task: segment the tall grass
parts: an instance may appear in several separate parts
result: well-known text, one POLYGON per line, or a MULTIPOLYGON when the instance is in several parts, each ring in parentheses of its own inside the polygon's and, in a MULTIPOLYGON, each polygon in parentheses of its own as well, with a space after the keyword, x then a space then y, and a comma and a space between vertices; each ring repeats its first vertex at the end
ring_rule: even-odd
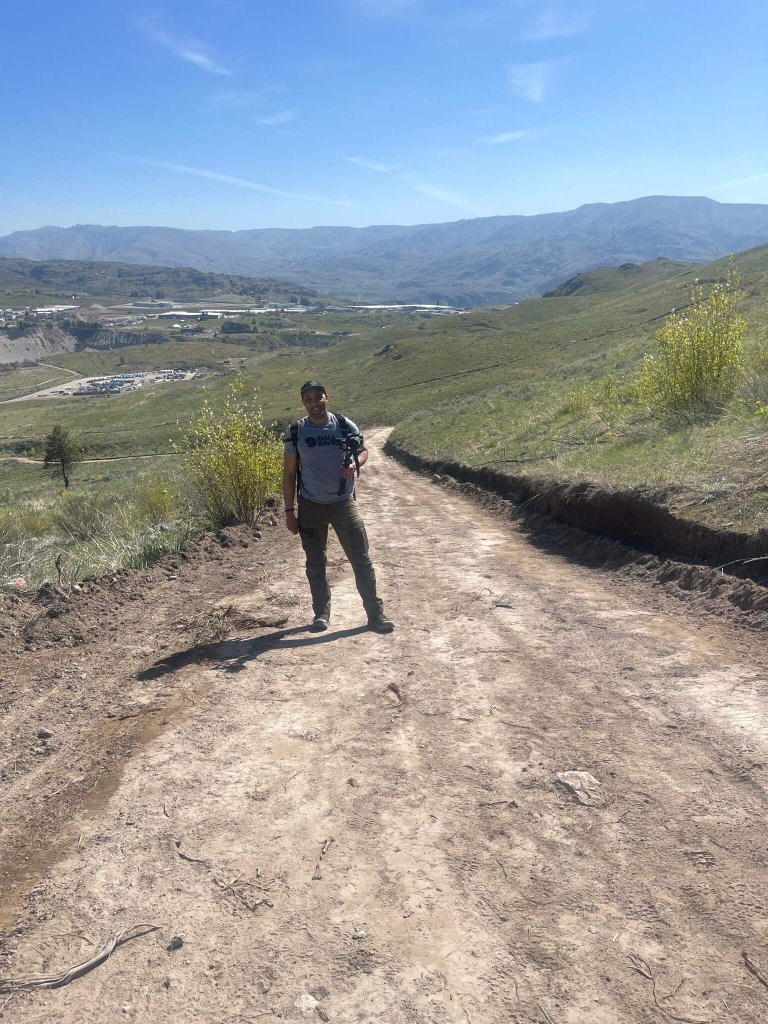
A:
POLYGON ((92 490, 59 495, 48 503, 38 500, 0 507, 0 585, 21 578, 29 588, 60 577, 69 582, 127 567, 143 568, 184 545, 197 529, 190 503, 183 490, 172 481, 149 476, 141 477, 120 489, 103 492, 92 490))

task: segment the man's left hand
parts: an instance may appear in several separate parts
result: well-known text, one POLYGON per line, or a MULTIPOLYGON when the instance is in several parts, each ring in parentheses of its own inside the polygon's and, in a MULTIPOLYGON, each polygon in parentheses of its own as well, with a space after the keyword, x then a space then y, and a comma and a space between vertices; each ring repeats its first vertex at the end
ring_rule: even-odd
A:
POLYGON ((342 477, 346 479, 353 478, 355 475, 355 466, 343 466, 341 473, 342 477))

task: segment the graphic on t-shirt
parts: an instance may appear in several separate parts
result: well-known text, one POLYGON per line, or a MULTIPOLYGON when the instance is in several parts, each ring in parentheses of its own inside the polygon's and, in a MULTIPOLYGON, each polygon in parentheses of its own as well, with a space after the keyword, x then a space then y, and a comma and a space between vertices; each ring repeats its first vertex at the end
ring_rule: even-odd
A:
MULTIPOLYGON (((335 416, 330 412, 325 423, 314 424, 306 417, 298 421, 298 447, 294 448, 289 430, 285 436, 285 453, 298 453, 300 466, 300 496, 319 503, 327 504, 348 500, 354 493, 354 478, 342 478, 343 461, 342 452, 345 436, 335 416), (344 485, 339 492, 343 479, 344 485)), ((352 421, 347 420, 348 433, 359 434, 358 428, 352 421)))

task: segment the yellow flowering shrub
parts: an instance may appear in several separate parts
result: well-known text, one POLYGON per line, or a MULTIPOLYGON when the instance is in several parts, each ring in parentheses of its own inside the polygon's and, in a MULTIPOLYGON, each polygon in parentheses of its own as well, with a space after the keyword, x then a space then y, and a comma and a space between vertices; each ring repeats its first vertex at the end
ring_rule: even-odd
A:
POLYGON ((246 399, 243 380, 238 377, 232 383, 219 410, 207 398, 200 411, 192 420, 187 434, 183 440, 184 465, 198 496, 206 519, 215 527, 253 522, 268 497, 278 493, 282 477, 282 445, 263 422, 261 409, 246 399))
POLYGON ((646 358, 638 382, 638 394, 651 405, 660 407, 669 412, 705 411, 720 408, 734 396, 744 371, 743 337, 747 321, 735 311, 741 297, 738 275, 731 266, 726 282, 715 285, 706 298, 702 286, 696 283, 689 308, 681 312, 672 312, 656 335, 656 353, 646 358))

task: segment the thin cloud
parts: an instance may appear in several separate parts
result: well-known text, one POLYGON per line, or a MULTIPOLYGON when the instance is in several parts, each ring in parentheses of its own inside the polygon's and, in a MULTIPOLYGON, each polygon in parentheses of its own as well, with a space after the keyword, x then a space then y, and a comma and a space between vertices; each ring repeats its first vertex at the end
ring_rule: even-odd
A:
POLYGON ((412 189, 419 193, 447 204, 464 210, 471 213, 476 216, 481 216, 480 212, 473 205, 460 195, 452 191, 421 181, 414 180, 404 175, 403 179, 412 189))
POLYGON ((378 173, 388 173, 396 169, 396 165, 389 165, 380 163, 370 160, 354 156, 344 156, 343 159, 365 169, 378 173))
POLYGON ((499 133, 494 135, 481 138, 480 141, 487 144, 498 145, 522 140, 529 137, 534 133, 534 129, 528 130, 516 130, 499 133))
POLYGON ((256 123, 266 126, 277 126, 285 124, 295 120, 298 115, 296 111, 292 110, 281 110, 269 115, 255 118, 256 123))
POLYGON ((764 172, 757 174, 732 181, 719 184, 711 187, 710 191, 726 190, 732 188, 768 179, 768 172, 764 172))
POLYGON ((139 162, 148 166, 198 177, 289 199, 317 202, 347 207, 354 205, 347 201, 309 195, 299 194, 279 189, 260 183, 223 174, 205 169, 150 159, 144 159, 139 162))
POLYGON ((580 35, 587 29, 591 19, 591 15, 585 12, 564 11, 556 9, 548 9, 541 12, 531 26, 523 35, 523 39, 533 41, 580 35))
POLYGON ((221 76, 233 76, 234 72, 225 67, 211 56, 211 48, 200 41, 178 36, 152 25, 146 23, 141 26, 147 36, 153 41, 177 57, 195 66, 208 73, 221 76))
MULTIPOLYGON (((416 178, 410 173, 400 173, 399 178, 415 191, 431 198, 471 213, 476 216, 480 215, 476 207, 459 194, 416 178)), ((397 165, 389 165, 354 156, 344 156, 345 160, 363 168, 381 174, 390 173, 397 169, 397 165)))
POLYGON ((550 61, 509 65, 507 69, 507 81, 514 95, 534 103, 542 102, 552 77, 552 65, 550 61))

